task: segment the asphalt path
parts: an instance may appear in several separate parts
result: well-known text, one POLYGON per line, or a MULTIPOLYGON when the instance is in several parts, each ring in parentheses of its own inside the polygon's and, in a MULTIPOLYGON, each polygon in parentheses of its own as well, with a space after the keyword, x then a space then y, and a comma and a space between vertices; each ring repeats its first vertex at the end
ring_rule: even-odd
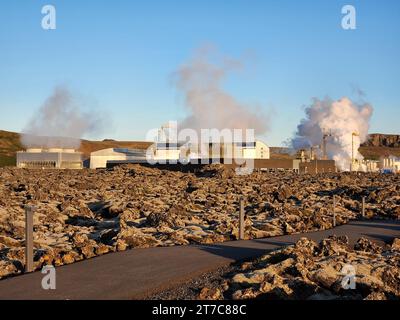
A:
POLYGON ((202 274, 237 261, 253 258, 275 249, 295 243, 299 238, 304 237, 319 241, 333 234, 338 235, 347 235, 351 245, 361 237, 365 237, 380 244, 389 243, 395 238, 400 238, 400 221, 374 220, 376 221, 353 221, 347 224, 329 230, 259 239, 249 240, 232 241, 209 245, 196 245, 134 249, 105 255, 56 268, 56 290, 44 290, 41 285, 44 275, 40 271, 9 278, 0 281, 0 299, 27 299, 32 300, 47 299, 140 299, 150 295, 179 285, 202 274))

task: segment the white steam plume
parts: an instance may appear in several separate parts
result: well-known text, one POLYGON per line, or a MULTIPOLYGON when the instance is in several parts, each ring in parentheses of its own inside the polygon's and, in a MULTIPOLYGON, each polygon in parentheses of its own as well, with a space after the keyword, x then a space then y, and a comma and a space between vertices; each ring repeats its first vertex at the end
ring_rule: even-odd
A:
POLYGON ((221 63, 216 64, 211 62, 210 50, 206 48, 201 48, 190 61, 182 66, 176 71, 174 80, 179 91, 183 93, 185 105, 189 111, 189 115, 179 124, 179 128, 190 128, 199 131, 203 129, 254 129, 255 134, 261 134, 267 131, 268 127, 268 118, 259 108, 256 110, 247 105, 243 104, 239 102, 222 88, 222 83, 228 76, 231 71, 241 67, 241 62, 227 58, 223 58, 221 63))
POLYGON ((308 148, 312 146, 321 145, 324 133, 329 133, 333 136, 327 138, 327 154, 329 158, 335 160, 339 169, 344 170, 349 170, 351 162, 352 150, 352 133, 357 133, 359 136, 353 136, 354 146, 354 158, 359 160, 363 159, 362 155, 358 152, 359 145, 366 140, 368 133, 369 123, 373 110, 372 106, 366 103, 360 105, 351 101, 348 97, 343 97, 342 99, 334 101, 329 98, 325 98, 324 100, 314 99, 312 105, 305 109, 306 114, 306 118, 301 120, 294 138, 292 140, 292 144, 295 149, 308 148))
POLYGON ((38 147, 49 148, 53 147, 64 148, 73 148, 78 149, 80 145, 80 139, 85 134, 98 132, 102 126, 103 122, 101 115, 93 113, 83 112, 80 110, 79 105, 68 89, 61 87, 56 87, 51 96, 47 98, 43 104, 30 120, 22 131, 21 140, 22 144, 26 147, 38 147))

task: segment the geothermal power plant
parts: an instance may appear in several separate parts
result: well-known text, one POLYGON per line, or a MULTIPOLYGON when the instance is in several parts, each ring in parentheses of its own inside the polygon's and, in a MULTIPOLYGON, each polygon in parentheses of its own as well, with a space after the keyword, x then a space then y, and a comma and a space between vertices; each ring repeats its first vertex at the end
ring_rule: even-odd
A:
MULTIPOLYGON (((338 168, 336 161, 328 157, 329 144, 328 139, 332 137, 332 133, 323 133, 320 145, 315 145, 307 149, 299 149, 293 159, 275 157, 271 159, 270 148, 262 141, 256 139, 244 142, 240 140, 234 142, 224 143, 222 139, 200 145, 187 144, 168 138, 171 128, 168 124, 161 127, 156 141, 147 149, 109 148, 98 150, 91 153, 88 164, 84 161, 82 153, 73 148, 66 148, 48 147, 44 148, 34 147, 28 148, 24 151, 18 151, 16 164, 18 168, 38 169, 81 169, 85 167, 92 169, 108 168, 124 164, 140 164, 175 170, 188 171, 195 170, 203 165, 213 163, 221 163, 228 167, 241 167, 243 162, 251 161, 253 168, 257 170, 270 171, 280 170, 314 174, 319 173, 343 171, 338 168), (320 157, 316 151, 320 151, 320 157)), ((393 157, 383 157, 379 161, 355 159, 355 151, 353 146, 351 155, 349 171, 380 172, 400 172, 400 160, 393 157)))
MULTIPOLYGON (((210 163, 221 163, 228 167, 242 167, 244 162, 251 161, 254 169, 259 170, 286 170, 301 173, 336 172, 335 161, 326 158, 322 159, 317 159, 313 152, 309 155, 303 150, 297 159, 270 159, 270 149, 263 141, 255 139, 244 142, 239 138, 232 142, 224 142, 223 138, 214 139, 213 142, 197 144, 186 144, 169 138, 174 128, 167 124, 160 128, 155 142, 147 149, 109 148, 95 151, 90 154, 89 168, 94 169, 107 168, 122 164, 135 163, 160 167, 168 167, 169 169, 189 171, 210 163)), ((43 148, 33 147, 17 153, 17 167, 35 169, 82 169, 84 165, 83 154, 72 148, 43 148)), ((54 139, 53 145, 58 143, 59 139, 54 139)))

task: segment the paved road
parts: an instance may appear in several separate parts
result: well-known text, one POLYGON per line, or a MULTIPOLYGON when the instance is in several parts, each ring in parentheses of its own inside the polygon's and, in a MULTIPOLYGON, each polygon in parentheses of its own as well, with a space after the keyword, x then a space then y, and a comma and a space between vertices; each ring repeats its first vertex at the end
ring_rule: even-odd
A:
POLYGON ((138 299, 159 291, 173 287, 202 274, 234 261, 258 256, 270 250, 294 243, 302 236, 318 241, 332 234, 341 235, 347 235, 352 245, 359 238, 363 236, 379 243, 389 242, 395 237, 400 237, 400 221, 355 221, 346 225, 340 226, 334 229, 309 233, 253 240, 233 241, 211 245, 197 245, 135 249, 101 256, 69 265, 57 267, 56 290, 42 290, 41 281, 44 275, 39 272, 32 273, 6 279, 0 281, 0 299, 138 299))

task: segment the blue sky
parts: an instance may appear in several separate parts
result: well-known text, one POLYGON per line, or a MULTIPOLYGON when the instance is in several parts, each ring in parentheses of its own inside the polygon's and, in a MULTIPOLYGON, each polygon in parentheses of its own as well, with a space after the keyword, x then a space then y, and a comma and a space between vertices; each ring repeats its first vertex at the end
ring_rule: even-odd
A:
POLYGON ((182 119, 187 112, 176 89, 171 83, 171 74, 192 56, 193 52, 204 44, 211 43, 224 55, 235 58, 246 57, 246 69, 233 74, 225 84, 225 89, 242 102, 261 105, 266 112, 272 112, 270 131, 262 137, 269 145, 278 145, 291 136, 304 113, 303 106, 310 103, 312 97, 322 98, 328 95, 335 99, 345 96, 357 99, 354 88, 359 88, 366 93, 365 99, 375 107, 370 132, 400 133, 400 1, 354 0, 338 1, 332 0, 298 1, 212 0, 86 1, 65 0, 61 1, 2 0, 0 6, 0 129, 21 131, 30 117, 58 85, 65 85, 82 97, 86 107, 106 114, 113 124, 100 135, 87 138, 110 138, 126 140, 143 139, 147 130, 156 127, 169 120, 182 119), (57 12, 57 30, 46 31, 41 28, 41 8, 47 4, 55 5, 57 12), (357 30, 343 30, 341 26, 341 7, 346 4, 353 4, 357 11, 357 30))

